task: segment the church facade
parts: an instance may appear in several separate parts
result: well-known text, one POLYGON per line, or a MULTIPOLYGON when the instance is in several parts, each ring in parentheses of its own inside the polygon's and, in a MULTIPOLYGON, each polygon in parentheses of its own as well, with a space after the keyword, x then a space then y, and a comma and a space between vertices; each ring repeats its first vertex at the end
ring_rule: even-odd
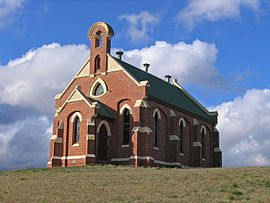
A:
POLYGON ((56 112, 53 119, 53 134, 50 141, 50 149, 48 167, 61 166, 63 167, 85 165, 93 163, 107 163, 124 164, 138 166, 198 167, 222 167, 222 153, 219 147, 219 133, 216 128, 218 112, 210 112, 206 109, 179 85, 175 79, 171 83, 169 75, 165 81, 153 75, 148 72, 149 64, 144 64, 145 71, 122 61, 122 51, 117 52, 118 57, 113 57, 110 53, 111 40, 114 34, 113 29, 107 24, 103 22, 96 22, 87 33, 91 43, 89 58, 62 93, 55 96, 55 104, 56 112))

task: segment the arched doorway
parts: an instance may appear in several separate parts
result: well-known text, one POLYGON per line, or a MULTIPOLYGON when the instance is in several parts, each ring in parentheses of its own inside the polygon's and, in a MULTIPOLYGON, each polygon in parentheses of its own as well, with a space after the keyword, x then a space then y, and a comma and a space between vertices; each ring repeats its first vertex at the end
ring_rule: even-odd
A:
POLYGON ((100 127, 99 131, 98 144, 98 160, 99 162, 106 161, 107 161, 108 158, 107 153, 108 147, 108 143, 107 141, 108 137, 107 130, 104 124, 100 127))

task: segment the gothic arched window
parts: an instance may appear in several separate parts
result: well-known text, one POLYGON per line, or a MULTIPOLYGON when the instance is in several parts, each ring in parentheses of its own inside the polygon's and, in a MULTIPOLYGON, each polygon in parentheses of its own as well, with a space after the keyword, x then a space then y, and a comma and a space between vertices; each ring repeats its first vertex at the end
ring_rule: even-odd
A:
POLYGON ((100 71, 100 56, 98 56, 100 55, 96 56, 95 61, 95 73, 100 71))
POLYGON ((201 132, 202 146, 202 158, 205 159, 206 157, 206 151, 205 153, 206 149, 206 145, 205 147, 206 144, 205 141, 205 137, 206 133, 204 127, 201 132))
POLYGON ((96 87, 94 91, 94 96, 99 96, 103 94, 104 92, 103 86, 99 83, 96 87))
POLYGON ((156 112, 154 116, 154 147, 158 147, 158 113, 156 112))
POLYGON ((179 145, 179 149, 180 153, 183 153, 184 149, 183 146, 184 132, 184 127, 183 129, 184 126, 183 121, 180 121, 180 126, 179 141, 180 141, 179 145))
POLYGON ((74 123, 74 143, 78 143, 79 142, 80 132, 80 118, 77 116, 74 123))
POLYGON ((123 144, 125 145, 129 144, 130 134, 130 114, 128 109, 125 109, 123 115, 123 144))

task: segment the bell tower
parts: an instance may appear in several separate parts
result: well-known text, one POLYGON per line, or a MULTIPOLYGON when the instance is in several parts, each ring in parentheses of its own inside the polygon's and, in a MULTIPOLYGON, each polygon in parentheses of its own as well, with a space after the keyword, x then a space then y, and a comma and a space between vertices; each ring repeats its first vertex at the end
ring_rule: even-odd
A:
POLYGON ((89 29, 88 36, 91 42, 90 51, 90 74, 92 75, 100 73, 103 73, 107 71, 107 53, 110 53, 111 45, 111 38, 113 37, 114 33, 114 32, 111 26, 103 22, 97 22, 89 29))

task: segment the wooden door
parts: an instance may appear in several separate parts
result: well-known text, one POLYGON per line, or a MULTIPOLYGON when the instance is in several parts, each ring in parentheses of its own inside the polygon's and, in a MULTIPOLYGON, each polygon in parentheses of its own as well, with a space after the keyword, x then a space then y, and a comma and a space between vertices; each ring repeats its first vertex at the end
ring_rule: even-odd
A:
POLYGON ((108 147, 107 140, 108 136, 107 135, 107 131, 105 126, 103 124, 100 128, 99 132, 98 143, 98 161, 106 161, 108 159, 107 154, 108 147))

